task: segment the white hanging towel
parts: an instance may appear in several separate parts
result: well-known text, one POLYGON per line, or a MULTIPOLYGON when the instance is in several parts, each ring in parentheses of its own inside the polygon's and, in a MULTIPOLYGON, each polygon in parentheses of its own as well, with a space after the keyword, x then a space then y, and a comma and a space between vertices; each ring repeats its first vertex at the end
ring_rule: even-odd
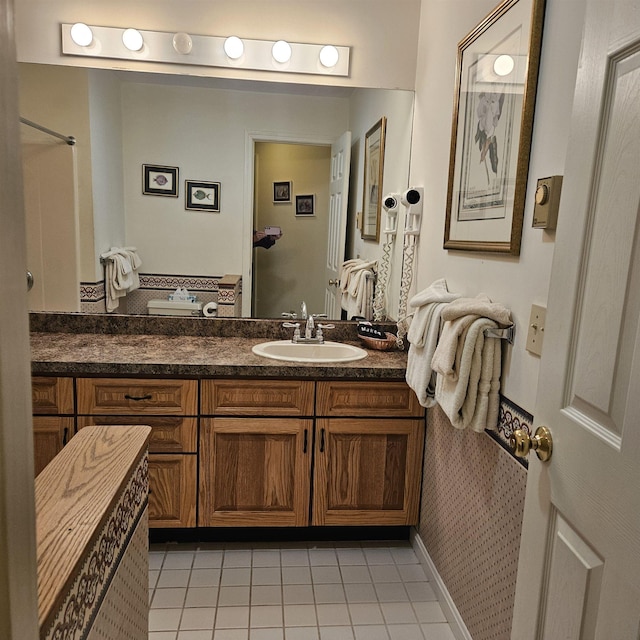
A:
POLYGON ((451 376, 437 374, 435 397, 454 427, 458 429, 469 428, 477 432, 496 429, 499 415, 499 398, 501 367, 501 340, 484 336, 485 329, 498 327, 498 323, 488 318, 476 318, 460 335, 456 352, 454 365, 457 375, 455 379, 451 376))
POLYGON ((105 264, 105 274, 106 308, 108 312, 112 312, 119 306, 119 299, 140 286, 138 270, 142 263, 135 247, 127 247, 121 248, 114 247, 100 256, 105 264))
POLYGON ((372 320, 372 309, 375 275, 373 268, 377 261, 365 261, 361 259, 354 259, 343 262, 340 273, 341 306, 347 313, 347 320, 360 315, 368 320, 372 320))
POLYGON ((415 309, 407 335, 410 344, 408 354, 406 376, 407 384, 413 389, 421 405, 428 408, 436 405, 435 396, 436 373, 432 371, 431 364, 440 333, 441 313, 448 303, 460 297, 459 295, 448 291, 445 279, 439 279, 424 290, 416 294, 409 302, 409 306, 415 309))

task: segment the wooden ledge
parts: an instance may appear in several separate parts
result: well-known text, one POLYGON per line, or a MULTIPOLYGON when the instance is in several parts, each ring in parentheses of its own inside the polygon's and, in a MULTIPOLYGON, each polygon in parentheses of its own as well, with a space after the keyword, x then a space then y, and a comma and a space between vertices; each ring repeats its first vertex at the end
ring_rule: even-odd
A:
POLYGON ((151 429, 146 426, 94 426, 81 429, 35 480, 35 494, 39 613, 40 629, 48 621, 62 601, 106 522, 123 489, 146 452, 151 429))

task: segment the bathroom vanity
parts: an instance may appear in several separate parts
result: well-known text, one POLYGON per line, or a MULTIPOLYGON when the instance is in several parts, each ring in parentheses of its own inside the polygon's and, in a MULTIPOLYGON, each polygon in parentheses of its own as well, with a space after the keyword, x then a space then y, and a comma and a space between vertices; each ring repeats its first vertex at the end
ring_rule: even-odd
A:
MULTIPOLYGON (((369 351, 367 358, 355 362, 314 364, 275 361, 252 354, 251 347, 268 337, 285 337, 280 322, 189 319, 128 319, 116 328, 80 323, 80 316, 72 316, 70 326, 49 322, 32 330, 33 388, 36 461, 41 466, 77 432, 91 425, 142 424, 151 426, 149 449, 149 526, 167 528, 267 526, 296 527, 331 525, 408 525, 417 523, 425 425, 424 410, 404 381, 406 353, 369 351)), ((331 338, 356 342, 354 324, 345 322, 331 338)))

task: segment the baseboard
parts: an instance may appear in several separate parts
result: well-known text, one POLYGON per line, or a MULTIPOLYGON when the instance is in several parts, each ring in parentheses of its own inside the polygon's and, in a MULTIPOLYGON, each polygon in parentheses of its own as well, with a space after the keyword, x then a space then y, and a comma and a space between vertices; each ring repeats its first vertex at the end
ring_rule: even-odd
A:
POLYGON ((446 586, 428 553, 424 543, 415 528, 412 528, 410 532, 410 541, 415 552, 437 596, 445 616, 457 640, 473 640, 446 586))

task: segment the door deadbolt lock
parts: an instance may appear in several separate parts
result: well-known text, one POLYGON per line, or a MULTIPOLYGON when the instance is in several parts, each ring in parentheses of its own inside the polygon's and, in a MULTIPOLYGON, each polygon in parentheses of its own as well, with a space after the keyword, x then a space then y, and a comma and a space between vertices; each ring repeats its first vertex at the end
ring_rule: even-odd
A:
POLYGON ((521 458, 526 458, 532 448, 541 461, 548 461, 552 455, 553 445, 551 433, 548 428, 544 426, 537 427, 534 437, 530 437, 527 431, 523 429, 519 429, 514 431, 510 439, 510 445, 516 457, 521 458))

